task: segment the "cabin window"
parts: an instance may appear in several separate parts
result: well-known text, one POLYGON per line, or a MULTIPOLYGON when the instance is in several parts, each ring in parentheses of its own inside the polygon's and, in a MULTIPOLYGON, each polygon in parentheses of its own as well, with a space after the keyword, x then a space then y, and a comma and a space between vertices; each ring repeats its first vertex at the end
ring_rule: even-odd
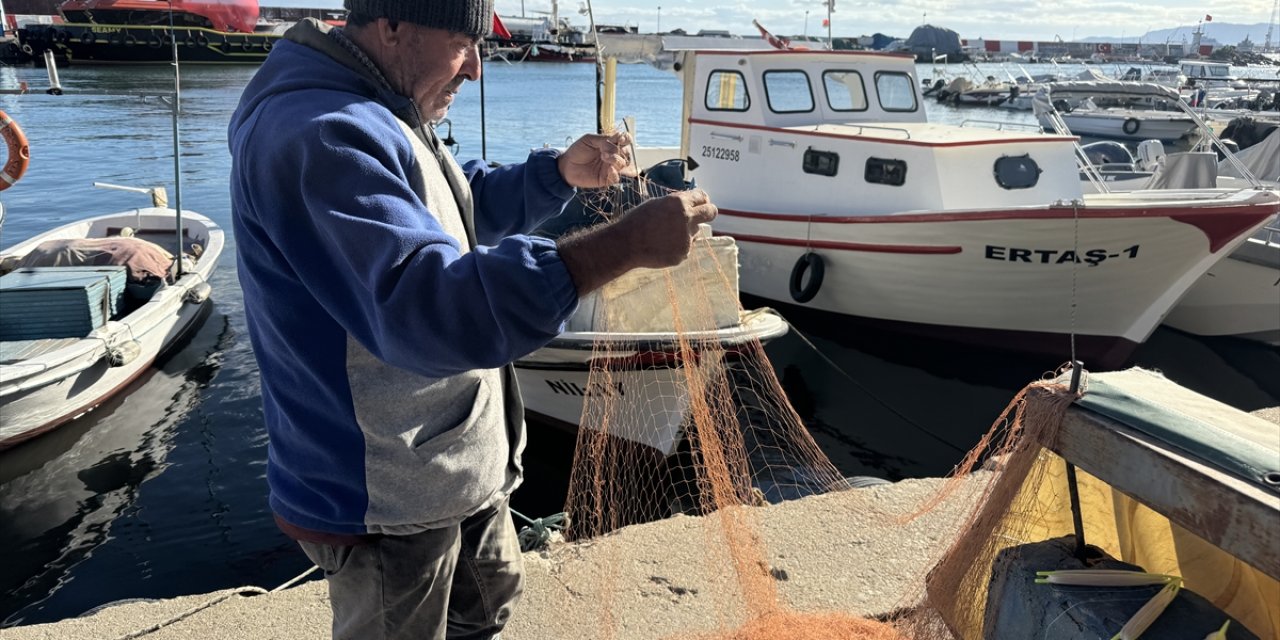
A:
POLYGON ((861 74, 856 71, 845 71, 834 70, 824 72, 823 80, 829 108, 834 111, 865 111, 868 107, 864 83, 861 74))
POLYGON ((802 169, 805 173, 833 177, 837 174, 839 165, 839 157, 837 153, 829 151, 822 151, 809 148, 805 152, 802 159, 802 169))
POLYGON ((905 184, 905 178, 907 171, 907 165, 905 161, 896 159, 887 159, 871 157, 867 160, 864 172, 864 178, 866 182, 874 184, 882 184, 892 186, 901 186, 905 184))
POLYGON ((705 103, 706 109, 714 111, 746 111, 750 106, 750 101, 744 76, 740 72, 729 70, 716 70, 709 75, 705 103))
POLYGON ((776 113, 792 113, 811 112, 814 108, 814 102, 807 74, 802 71, 794 70, 774 70, 765 72, 763 76, 766 98, 771 110, 776 113))
POLYGON ((874 75, 880 105, 883 110, 889 112, 910 112, 917 110, 917 105, 914 85, 909 75, 905 73, 893 72, 879 72, 874 75))
POLYGON ((1003 156, 995 161, 994 168, 995 179, 1002 188, 1010 190, 1031 188, 1037 184, 1039 176, 1042 171, 1037 164, 1028 154, 1017 156, 1003 156))

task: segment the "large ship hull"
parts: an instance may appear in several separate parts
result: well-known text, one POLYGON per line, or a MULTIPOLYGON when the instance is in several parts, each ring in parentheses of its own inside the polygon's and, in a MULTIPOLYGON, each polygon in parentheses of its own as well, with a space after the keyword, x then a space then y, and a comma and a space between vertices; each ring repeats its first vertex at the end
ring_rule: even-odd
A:
POLYGON ((40 61, 46 50, 52 50, 59 64, 83 65, 87 64, 112 65, 172 63, 173 58, 172 43, 175 35, 178 43, 177 52, 179 61, 188 64, 261 64, 282 35, 270 33, 223 32, 201 27, 183 27, 88 24, 67 24, 31 26, 18 30, 18 38, 22 51, 40 61))

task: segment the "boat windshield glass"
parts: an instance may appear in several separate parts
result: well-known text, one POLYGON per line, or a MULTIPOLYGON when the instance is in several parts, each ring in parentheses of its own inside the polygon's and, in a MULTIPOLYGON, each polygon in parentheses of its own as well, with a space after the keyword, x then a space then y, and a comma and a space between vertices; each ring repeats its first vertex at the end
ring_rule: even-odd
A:
POLYGON ((772 70, 764 72, 763 77, 767 102, 771 110, 776 113, 786 113, 809 112, 814 109, 814 102, 807 74, 798 70, 772 70))
POLYGON ((887 111, 894 112, 915 111, 917 107, 914 85, 910 77, 906 73, 892 72, 877 72, 875 76, 876 87, 881 108, 887 111))
POLYGON ((745 111, 750 107, 750 102, 745 79, 741 73, 736 71, 716 70, 711 73, 709 77, 705 99, 705 106, 708 110, 729 111, 745 111))
POLYGON ((855 71, 830 70, 823 73, 823 80, 829 108, 835 111, 865 111, 868 107, 864 83, 861 74, 855 71))

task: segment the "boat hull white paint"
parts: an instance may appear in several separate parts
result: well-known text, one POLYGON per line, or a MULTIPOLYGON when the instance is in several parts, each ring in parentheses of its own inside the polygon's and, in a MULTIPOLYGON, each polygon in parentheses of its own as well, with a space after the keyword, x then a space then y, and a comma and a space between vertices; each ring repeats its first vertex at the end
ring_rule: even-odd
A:
POLYGON ((599 404, 610 406, 612 416, 624 416, 624 419, 609 419, 605 431, 610 435, 648 446, 666 455, 673 455, 683 435, 683 424, 688 411, 689 399, 682 369, 672 368, 611 372, 607 386, 598 382, 593 384, 591 372, 586 369, 538 369, 517 365, 516 371, 527 410, 537 415, 570 425, 581 425, 584 418, 594 430, 601 430, 600 420, 594 416, 583 416, 591 401, 604 398, 599 404))
POLYGON ((1263 238, 1251 238, 1232 255, 1216 264, 1192 286, 1165 320, 1166 325, 1197 335, 1212 336, 1235 336, 1280 346, 1280 244, 1268 243, 1263 238), (1271 255, 1271 261, 1252 260, 1248 254, 1264 253, 1271 255))
POLYGON ((576 429, 582 426, 649 447, 668 457, 675 453, 684 435, 690 403, 687 383, 691 370, 680 362, 681 340, 697 355, 697 374, 709 380, 720 374, 726 358, 739 358, 737 349, 753 350, 788 331, 786 322, 773 311, 745 312, 741 325, 716 331, 652 334, 565 332, 550 345, 514 363, 527 413, 576 429), (608 375, 591 368, 609 367, 608 375))
POLYGON ((1276 205, 1275 195, 1261 196, 1267 203, 1244 221, 1240 236, 1212 251, 1204 229, 1164 216, 1082 206, 1078 222, 1071 207, 1054 207, 974 214, 875 216, 804 220, 754 217, 723 209, 716 223, 717 232, 735 237, 740 249, 740 285, 743 293, 793 305, 790 286, 794 265, 809 250, 824 260, 825 278, 815 297, 805 307, 836 314, 880 321, 937 326, 944 333, 1026 334, 1036 336, 1076 334, 1117 341, 1116 349, 1102 349, 1107 365, 1117 365, 1155 329, 1167 311, 1203 273, 1264 221, 1276 205))
MULTIPOLYGON (((24 362, 0 365, 0 449, 8 448, 86 413, 128 386, 192 328, 207 300, 193 301, 189 292, 206 283, 215 266, 223 245, 223 231, 209 219, 190 212, 184 212, 184 223, 189 229, 199 228, 203 251, 193 269, 176 282, 161 289, 143 306, 118 321, 111 321, 85 339, 65 348, 24 362), (110 350, 128 341, 138 342, 140 352, 126 365, 114 367, 108 364, 107 357, 110 350)), ((86 224, 123 226, 173 231, 173 213, 163 214, 161 209, 145 209, 138 216, 133 212, 103 216, 56 229, 6 251, 2 255, 22 255, 41 241, 55 238, 88 237, 86 224)))
POLYGON ((1182 138, 1196 129, 1196 124, 1187 117, 1150 117, 1128 116, 1100 112, 1096 113, 1066 113, 1061 116, 1072 133, 1076 135, 1109 139, 1142 141, 1152 139, 1164 141, 1174 141, 1182 138), (1134 129, 1133 121, 1138 123, 1134 129))

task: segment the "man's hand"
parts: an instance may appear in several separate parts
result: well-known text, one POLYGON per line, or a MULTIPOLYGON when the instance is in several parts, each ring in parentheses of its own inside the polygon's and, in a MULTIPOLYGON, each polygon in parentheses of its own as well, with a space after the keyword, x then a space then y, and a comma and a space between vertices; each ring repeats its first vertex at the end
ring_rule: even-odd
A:
POLYGON ((581 296, 585 295, 632 269, 639 267, 662 268, 677 265, 688 257, 700 223, 710 222, 719 212, 704 191, 696 189, 671 194, 650 200, 634 208, 614 222, 599 225, 562 239, 558 243, 559 252, 581 296))
POLYGON ((627 212, 615 225, 625 230, 626 242, 633 257, 631 267, 663 268, 678 265, 687 258, 692 247, 692 239, 697 233, 699 224, 712 222, 719 210, 711 201, 707 193, 699 188, 673 193, 649 200, 627 212))
POLYGON ((617 183, 622 176, 632 176, 637 175, 630 156, 631 138, 626 132, 620 132, 609 135, 587 134, 575 141, 558 159, 558 168, 563 178, 569 185, 579 188, 598 188, 610 186, 617 183))

